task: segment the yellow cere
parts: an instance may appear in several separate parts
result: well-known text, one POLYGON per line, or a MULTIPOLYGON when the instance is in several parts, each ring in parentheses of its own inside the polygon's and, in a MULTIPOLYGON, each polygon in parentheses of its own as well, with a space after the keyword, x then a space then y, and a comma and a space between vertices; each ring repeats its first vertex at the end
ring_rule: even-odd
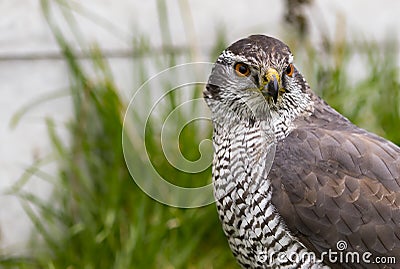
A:
POLYGON ((274 75, 277 80, 279 84, 280 80, 280 78, 279 74, 275 69, 272 68, 268 69, 266 74, 265 77, 265 83, 267 83, 272 80, 274 75))

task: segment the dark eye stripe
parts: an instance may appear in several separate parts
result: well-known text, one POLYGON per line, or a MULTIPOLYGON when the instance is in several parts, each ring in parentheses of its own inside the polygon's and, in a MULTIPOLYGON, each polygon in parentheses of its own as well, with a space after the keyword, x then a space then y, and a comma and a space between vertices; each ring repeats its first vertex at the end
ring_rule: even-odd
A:
POLYGON ((253 77, 255 85, 256 85, 258 89, 259 86, 260 88, 259 77, 258 75, 254 75, 253 77))

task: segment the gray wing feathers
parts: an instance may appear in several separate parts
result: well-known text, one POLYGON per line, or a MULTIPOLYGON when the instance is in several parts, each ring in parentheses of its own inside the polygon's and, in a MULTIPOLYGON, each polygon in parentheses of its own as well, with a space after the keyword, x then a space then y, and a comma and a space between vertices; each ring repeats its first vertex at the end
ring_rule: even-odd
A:
POLYGON ((289 227, 295 233, 299 233, 300 238, 304 237, 304 244, 319 252, 334 248, 339 240, 345 240, 349 245, 348 250, 362 252, 369 251, 377 255, 396 256, 400 260, 400 149, 390 142, 357 128, 355 132, 347 130, 334 130, 326 128, 317 128, 312 125, 297 128, 285 140, 278 143, 275 160, 269 176, 273 182, 274 189, 273 202, 289 227))

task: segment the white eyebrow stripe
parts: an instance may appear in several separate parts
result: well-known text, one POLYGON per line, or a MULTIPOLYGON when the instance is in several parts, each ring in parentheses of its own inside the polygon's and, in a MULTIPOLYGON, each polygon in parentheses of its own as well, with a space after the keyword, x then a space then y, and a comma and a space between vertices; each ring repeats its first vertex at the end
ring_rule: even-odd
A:
POLYGON ((293 63, 294 58, 292 54, 290 54, 289 57, 289 63, 293 63))

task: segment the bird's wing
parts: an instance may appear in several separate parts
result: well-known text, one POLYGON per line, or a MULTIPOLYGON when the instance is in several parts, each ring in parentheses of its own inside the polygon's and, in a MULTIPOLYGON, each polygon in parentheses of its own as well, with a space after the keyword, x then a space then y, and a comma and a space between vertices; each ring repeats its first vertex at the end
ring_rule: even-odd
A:
POLYGON ((357 251, 361 253, 369 251, 376 255, 395 256, 400 260, 400 149, 392 143, 358 128, 355 132, 348 128, 344 131, 303 126, 294 130, 286 139, 278 143, 275 160, 269 176, 273 182, 274 190, 272 201, 290 229, 309 247, 320 252, 330 249, 335 250, 337 241, 342 240, 347 242, 349 251, 357 251))

